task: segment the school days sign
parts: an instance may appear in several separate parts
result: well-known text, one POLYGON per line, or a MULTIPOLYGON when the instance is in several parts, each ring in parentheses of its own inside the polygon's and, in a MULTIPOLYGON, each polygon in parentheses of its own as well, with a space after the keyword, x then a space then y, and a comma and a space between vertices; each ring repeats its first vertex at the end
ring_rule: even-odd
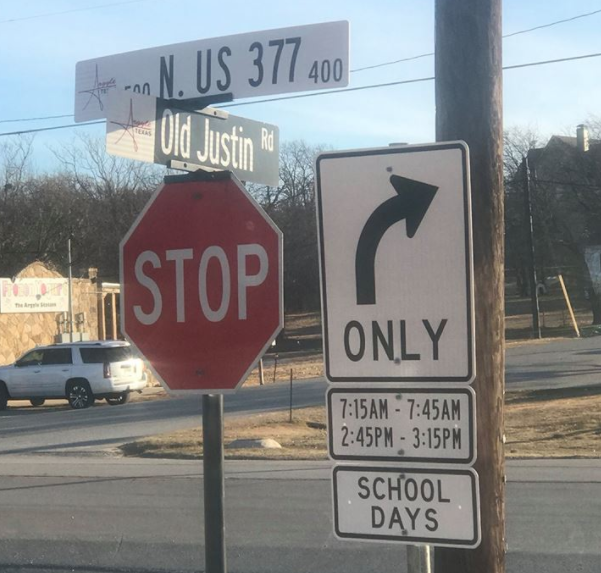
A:
POLYGON ((107 106, 106 148, 108 153, 133 159, 167 165, 173 160, 218 170, 231 170, 240 180, 273 186, 278 186, 279 130, 276 126, 228 114, 222 111, 209 108, 196 112, 179 109, 167 101, 139 94, 122 92, 111 94, 107 106))

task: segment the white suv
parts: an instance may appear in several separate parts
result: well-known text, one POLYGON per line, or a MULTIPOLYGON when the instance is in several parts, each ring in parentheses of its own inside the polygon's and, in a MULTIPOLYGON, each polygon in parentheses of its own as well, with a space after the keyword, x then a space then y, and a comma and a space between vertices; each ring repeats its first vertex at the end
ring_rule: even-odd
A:
POLYGON ((8 400, 29 400, 33 406, 42 405, 46 399, 67 399, 72 408, 78 409, 90 407, 96 398, 105 399, 111 405, 123 404, 127 402, 131 391, 141 391, 147 383, 143 361, 134 357, 131 346, 127 342, 113 341, 90 341, 84 342, 56 344, 36 348, 27 352, 13 364, 0 367, 0 410, 6 409, 8 400))

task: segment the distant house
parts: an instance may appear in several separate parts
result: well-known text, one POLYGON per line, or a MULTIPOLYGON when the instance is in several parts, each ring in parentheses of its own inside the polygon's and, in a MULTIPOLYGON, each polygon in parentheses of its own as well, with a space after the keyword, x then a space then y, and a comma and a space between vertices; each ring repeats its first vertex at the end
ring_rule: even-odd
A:
POLYGON ((596 324, 601 321, 601 282, 598 269, 601 258, 601 141, 590 138, 587 126, 579 124, 575 137, 553 135, 544 147, 532 149, 527 154, 530 172, 530 185, 532 193, 534 234, 538 252, 537 265, 542 267, 541 272, 543 276, 560 272, 567 275, 576 286, 579 293, 586 293, 592 304, 596 324))
POLYGON ((595 187, 597 183, 601 183, 601 174, 599 170, 601 163, 601 141, 589 138, 589 132, 586 125, 581 124, 577 128, 576 137, 553 135, 544 147, 529 150, 528 157, 531 179, 536 185, 543 185, 557 194, 573 191, 575 187, 587 185, 595 187))

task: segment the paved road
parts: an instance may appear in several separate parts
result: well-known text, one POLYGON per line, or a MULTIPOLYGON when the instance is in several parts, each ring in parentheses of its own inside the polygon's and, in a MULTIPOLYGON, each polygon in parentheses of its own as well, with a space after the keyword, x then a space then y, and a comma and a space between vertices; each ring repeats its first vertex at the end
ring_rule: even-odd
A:
MULTIPOLYGON (((81 448, 98 450, 141 437, 193 427, 201 424, 201 397, 174 398, 134 403, 112 407, 103 403, 82 411, 71 410, 68 406, 34 408, 30 407, 12 408, 0 413, 0 454, 25 454, 37 452, 51 453, 73 451, 81 448)), ((258 411, 271 411, 289 407, 289 389, 287 384, 274 384, 269 386, 244 388, 236 394, 225 396, 226 410, 230 416, 258 411)), ((325 383, 321 380, 298 383, 294 391, 294 403, 297 407, 324 403, 325 383)))
MULTIPOLYGON (((5 573, 187 573, 203 571, 202 467, 197 461, 120 460, 95 458, 4 456, 0 468, 0 572, 5 573)), ((405 552, 401 546, 340 542, 332 536, 329 467, 328 462, 226 462, 226 503, 229 571, 233 573, 292 573, 326 571, 330 573, 405 572, 405 552)), ((508 573, 598 573, 601 560, 601 461, 563 461, 509 462, 507 499, 508 573)))
POLYGON ((564 387, 571 387, 593 385, 601 385, 601 336, 582 339, 560 339, 548 342, 534 342, 508 347, 506 355, 506 384, 508 390, 524 389, 525 390, 564 387))
MULTIPOLYGON (((68 407, 12 408, 0 413, 0 454, 24 454, 38 452, 76 451, 83 448, 96 450, 106 448, 144 436, 193 427, 200 424, 201 402, 199 396, 128 404, 124 406, 110 407, 103 404, 84 411, 72 411, 68 407)), ((507 386, 509 390, 591 385, 601 384, 601 338, 589 338, 580 340, 562 340, 509 347, 507 354, 507 386)), ((288 408, 289 389, 287 384, 274 384, 261 387, 245 388, 233 395, 225 396, 226 411, 230 416, 257 411, 268 411, 288 408)), ((294 387, 294 406, 324 404, 325 381, 321 380, 297 382, 294 387)))

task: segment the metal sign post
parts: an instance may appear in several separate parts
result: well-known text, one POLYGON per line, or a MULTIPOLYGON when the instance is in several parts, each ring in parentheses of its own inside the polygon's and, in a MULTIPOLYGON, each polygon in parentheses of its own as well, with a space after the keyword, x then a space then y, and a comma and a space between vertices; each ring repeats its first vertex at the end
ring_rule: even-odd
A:
POLYGON ((226 573, 226 565, 224 505, 223 440, 223 395, 219 394, 203 395, 203 459, 204 495, 205 547, 205 555, 206 573, 226 573))
POLYGON ((410 545, 407 548, 407 559, 408 573, 432 573, 431 562, 431 549, 429 545, 422 546, 410 545))

